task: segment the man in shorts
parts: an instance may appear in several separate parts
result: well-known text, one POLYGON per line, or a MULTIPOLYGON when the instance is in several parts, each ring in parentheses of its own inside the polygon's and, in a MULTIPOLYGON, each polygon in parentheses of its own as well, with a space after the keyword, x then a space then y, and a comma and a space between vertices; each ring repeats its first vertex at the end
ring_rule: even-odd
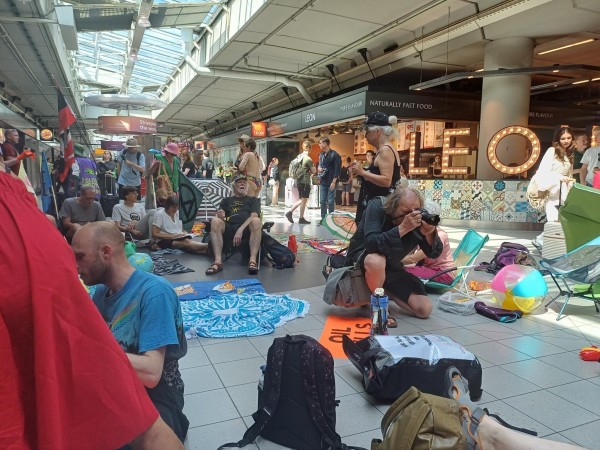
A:
POLYGON ((226 248, 239 247, 243 240, 249 240, 250 256, 248 266, 248 273, 252 275, 258 274, 258 265, 257 258, 261 242, 262 225, 260 216, 261 212, 260 199, 252 196, 248 196, 248 179, 244 174, 239 174, 234 177, 233 184, 233 196, 224 199, 211 223, 210 239, 214 254, 214 261, 209 268, 205 271, 206 275, 213 275, 223 270, 222 253, 225 244, 226 248))
POLYGON ((302 143, 303 152, 298 156, 302 168, 302 174, 296 179, 296 183, 299 194, 299 199, 285 215, 290 223, 294 223, 293 217, 293 213, 299 206, 300 208, 299 216, 300 216, 298 223, 303 224, 310 224, 310 222, 304 218, 304 214, 311 190, 311 177, 316 171, 312 160, 309 156, 309 152, 313 143, 307 140, 302 143))

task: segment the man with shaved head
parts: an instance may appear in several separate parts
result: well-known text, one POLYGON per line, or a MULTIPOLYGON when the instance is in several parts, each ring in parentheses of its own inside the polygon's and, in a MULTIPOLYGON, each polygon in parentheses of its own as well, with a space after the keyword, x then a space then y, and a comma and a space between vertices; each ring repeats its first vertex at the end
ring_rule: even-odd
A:
POLYGON ((184 400, 184 386, 177 361, 187 353, 187 346, 183 329, 180 303, 172 287, 163 279, 155 275, 133 268, 124 254, 124 238, 114 224, 107 222, 93 222, 82 227, 73 236, 72 247, 81 279, 88 285, 97 285, 93 300, 112 333, 126 354, 162 418, 183 442, 187 433, 189 422, 183 412, 184 400))

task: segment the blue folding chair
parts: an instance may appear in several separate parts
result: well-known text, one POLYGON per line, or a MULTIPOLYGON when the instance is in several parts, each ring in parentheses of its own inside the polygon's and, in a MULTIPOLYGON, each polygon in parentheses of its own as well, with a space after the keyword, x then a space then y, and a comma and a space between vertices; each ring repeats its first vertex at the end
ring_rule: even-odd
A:
POLYGON ((600 312, 600 296, 595 293, 593 287, 600 279, 600 235, 594 239, 562 256, 551 259, 543 259, 539 263, 543 270, 552 277, 559 291, 559 292, 551 301, 546 304, 547 307, 561 296, 566 296, 556 320, 560 320, 564 315, 563 313, 571 297, 580 297, 594 302, 596 312, 600 312), (576 288, 575 283, 590 285, 582 290, 576 288))
POLYGON ((489 235, 482 235, 478 233, 473 229, 469 229, 453 253, 453 259, 455 263, 455 267, 438 273, 427 279, 422 280, 426 287, 441 289, 453 289, 468 295, 469 291, 467 283, 467 278, 470 271, 475 266, 474 262, 483 247, 489 239, 489 235), (435 278, 451 271, 456 271, 456 275, 451 284, 445 284, 434 281, 435 278))

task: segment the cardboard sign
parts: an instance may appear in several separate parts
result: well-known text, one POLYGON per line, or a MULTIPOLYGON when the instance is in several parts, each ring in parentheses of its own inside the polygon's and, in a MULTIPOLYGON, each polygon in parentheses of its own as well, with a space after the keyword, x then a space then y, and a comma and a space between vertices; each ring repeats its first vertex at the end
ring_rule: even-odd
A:
POLYGON ((350 317, 328 316, 323 332, 321 335, 319 342, 329 350, 334 358, 347 359, 342 347, 342 336, 346 335, 352 340, 356 342, 369 336, 371 325, 369 317, 350 317))

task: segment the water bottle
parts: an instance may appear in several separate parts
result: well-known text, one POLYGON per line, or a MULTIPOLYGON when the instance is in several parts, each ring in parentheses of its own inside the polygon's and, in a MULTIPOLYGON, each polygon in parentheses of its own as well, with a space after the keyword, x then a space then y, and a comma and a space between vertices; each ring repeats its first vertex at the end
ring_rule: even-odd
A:
POLYGON ((379 297, 376 293, 378 292, 376 288, 375 294, 371 295, 370 304, 370 311, 371 323, 370 336, 373 336, 379 334, 380 312, 379 297))
POLYGON ((295 254, 297 254, 297 243, 295 235, 293 235, 293 234, 289 236, 288 241, 288 248, 295 254))
POLYGON ((387 335, 388 333, 387 327, 388 303, 389 302, 388 298, 385 294, 383 288, 377 288, 371 298, 370 305, 371 303, 371 326, 370 335, 387 335))

